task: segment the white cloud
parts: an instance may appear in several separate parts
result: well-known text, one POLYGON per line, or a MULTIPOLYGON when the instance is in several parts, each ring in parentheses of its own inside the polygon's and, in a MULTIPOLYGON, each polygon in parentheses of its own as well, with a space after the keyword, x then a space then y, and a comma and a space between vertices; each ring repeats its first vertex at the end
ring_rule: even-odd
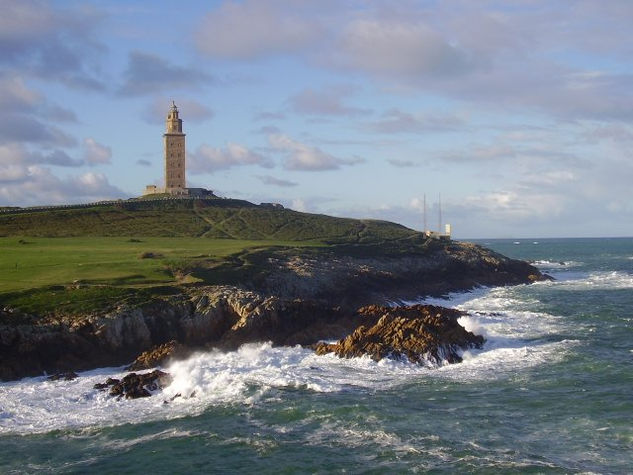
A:
POLYGON ((16 42, 21 39, 22 41, 27 42, 32 34, 44 35, 57 28, 56 21, 60 18, 42 2, 24 0, 19 2, 13 1, 2 1, 3 14, 0 18, 0 29, 5 37, 4 41, 12 41, 16 42))
POLYGON ((269 136, 269 141, 272 148, 284 154, 285 158, 283 164, 284 168, 289 170, 316 171, 334 170, 339 168, 344 165, 354 165, 365 161, 359 158, 351 159, 342 159, 326 153, 318 148, 296 141, 285 135, 278 134, 269 136))
POLYGON ((560 189, 561 185, 576 182, 578 176, 577 172, 570 170, 561 169, 557 170, 550 170, 542 173, 526 175, 522 177, 522 182, 530 184, 534 186, 547 187, 554 187, 560 189))
POLYGON ((267 121, 284 120, 288 117, 282 112, 271 112, 260 112, 255 115, 253 119, 255 121, 267 121))
POLYGON ((248 0, 241 2, 229 1, 210 11, 203 19, 195 35, 197 47, 205 55, 238 59, 251 59, 272 54, 285 53, 301 50, 320 38, 322 31, 318 23, 306 10, 311 10, 309 2, 292 2, 248 0))
MULTIPOLYGON (((327 2, 286 2, 279 0, 249 0, 242 2, 227 2, 209 12, 202 23, 197 36, 199 49, 206 54, 241 60, 289 54, 312 65, 340 71, 351 71, 401 90, 429 92, 454 100, 465 100, 495 110, 542 113, 566 119, 630 120, 633 116, 633 97, 630 92, 631 72, 625 67, 613 67, 633 53, 629 38, 631 9, 622 2, 608 2, 604 5, 581 1, 572 9, 542 1, 518 2, 509 7, 502 2, 476 2, 460 0, 430 6, 423 2, 386 3, 379 1, 353 3, 327 2), (585 64, 603 64, 605 69, 587 68, 585 64)), ((313 90, 292 99, 297 110, 320 114, 345 111, 345 105, 329 99, 321 104, 314 100, 323 91, 313 90)))
POLYGON ((57 127, 49 124, 41 120, 36 115, 4 112, 6 113, 0 114, 0 142, 20 142, 37 144, 47 146, 57 146, 66 147, 75 145, 75 139, 57 127))
POLYGON ((15 164, 0 164, 0 183, 4 183, 17 182, 22 181, 27 175, 27 169, 23 166, 15 164))
POLYGON ((38 92, 28 87, 23 76, 13 73, 0 73, 0 108, 2 112, 0 116, 0 143, 20 143, 40 146, 46 149, 52 147, 66 147, 75 145, 75 139, 57 126, 60 122, 75 122, 76 118, 73 111, 59 106, 49 101, 38 92))
POLYGON ((1 2, 0 31, 0 64, 19 69, 29 75, 48 80, 60 81, 68 86, 100 90, 105 87, 91 66, 95 55, 102 52, 102 46, 93 39, 93 31, 102 18, 96 9, 79 7, 73 8, 54 8, 47 2, 36 0, 5 1, 1 2))
POLYGON ((420 114, 416 115, 396 109, 392 109, 382 114, 381 118, 377 121, 367 123, 366 126, 370 131, 375 132, 388 134, 403 133, 425 133, 447 131, 455 131, 464 126, 464 121, 457 116, 445 115, 420 114))
POLYGON ((88 202, 110 199, 122 198, 126 195, 118 188, 110 184, 105 175, 91 172, 62 179, 52 174, 49 169, 35 165, 21 167, 19 175, 14 168, 16 174, 11 181, 0 181, 0 205, 23 206, 46 205, 53 204, 88 202))
POLYGON ((355 88, 351 86, 344 85, 340 86, 332 86, 319 89, 308 88, 293 96, 289 100, 290 104, 294 111, 300 114, 313 115, 356 116, 371 113, 368 109, 354 107, 343 104, 344 99, 350 96, 355 92, 355 88))
POLYGON ((14 74, 0 76, 0 106, 6 114, 7 109, 14 111, 31 111, 43 101, 41 95, 26 86, 23 77, 14 74))
POLYGON ((590 143, 597 141, 601 141, 605 140, 612 141, 616 143, 628 143, 633 142, 633 127, 622 124, 609 124, 602 126, 594 127, 590 130, 584 133, 585 140, 590 143))
POLYGON ((298 185, 298 183, 291 181, 277 178, 269 175, 259 176, 257 177, 263 184, 270 185, 282 187, 293 187, 298 185))
MULTIPOLYGON (((411 199, 409 203, 409 207, 418 211, 422 210, 423 212, 424 208, 424 200, 417 197, 415 197, 411 199)), ((379 209, 387 210, 390 208, 386 206, 383 206, 379 209)))
POLYGON ((278 127, 270 125, 265 125, 253 130, 253 133, 258 134, 268 135, 277 134, 281 133, 281 131, 278 127))
POLYGON ((77 117, 74 111, 70 109, 54 104, 43 104, 41 115, 51 121, 60 122, 77 123, 77 117))
POLYGON ((111 148, 98 143, 92 138, 85 138, 83 145, 84 151, 83 158, 86 163, 90 165, 109 164, 112 156, 111 148))
POLYGON ((302 199, 297 199, 299 198, 292 200, 292 202, 290 208, 296 211, 302 212, 306 212, 307 211, 307 207, 305 201, 302 199))
POLYGON ((565 197, 555 193, 533 193, 528 190, 499 190, 465 197, 462 202, 462 208, 487 216, 489 220, 494 221, 502 220, 509 221, 518 221, 532 219, 552 218, 560 215, 565 209, 566 201, 565 197))
POLYGON ((422 22, 397 21, 366 18, 352 21, 347 26, 343 33, 340 41, 341 53, 339 60, 343 66, 372 73, 401 76, 408 78, 422 75, 441 76, 463 74, 472 68, 470 61, 465 52, 450 43, 438 32, 422 22))
POLYGON ((0 144, 0 164, 4 165, 11 164, 20 164, 28 160, 29 155, 25 147, 20 144, 16 143, 6 143, 4 144, 0 144))
POLYGON ((393 166, 400 168, 410 168, 415 167, 420 165, 410 160, 392 159, 388 159, 387 162, 393 166))
POLYGON ((449 162, 463 163, 476 162, 502 162, 507 160, 511 160, 517 157, 517 153, 516 149, 502 142, 496 142, 491 145, 478 146, 473 145, 462 151, 454 151, 443 154, 442 158, 449 162))
POLYGON ((249 149, 241 144, 230 143, 224 148, 217 148, 205 144, 201 146, 191 155, 190 153, 187 168, 193 173, 212 173, 218 170, 231 168, 237 166, 257 165, 266 168, 270 168, 274 165, 272 161, 266 157, 249 149))
POLYGON ((168 61, 154 54, 137 51, 133 51, 129 54, 128 65, 123 75, 125 80, 117 92, 124 96, 137 96, 167 90, 189 90, 208 84, 216 82, 212 76, 196 66, 185 67, 172 64, 168 61))
POLYGON ((79 167, 85 163, 81 160, 76 160, 72 158, 65 152, 58 149, 54 149, 45 153, 37 151, 30 151, 23 143, 9 142, 11 143, 0 144, 0 164, 5 165, 15 164, 24 167, 31 165, 47 164, 51 165, 67 167, 79 167))

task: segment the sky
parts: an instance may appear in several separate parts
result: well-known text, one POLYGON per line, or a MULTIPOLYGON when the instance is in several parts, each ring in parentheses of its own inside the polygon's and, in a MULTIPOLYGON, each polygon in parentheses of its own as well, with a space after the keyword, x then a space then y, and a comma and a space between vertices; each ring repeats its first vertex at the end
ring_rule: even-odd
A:
POLYGON ((428 228, 438 229, 438 203, 456 238, 633 236, 633 0, 250 0, 234 1, 0 0, 0 206, 76 203, 140 196, 146 184, 162 185, 165 118, 172 99, 179 108, 187 140, 187 186, 211 189, 219 196, 282 204, 294 210, 348 217, 386 219, 422 231, 425 196, 428 228))

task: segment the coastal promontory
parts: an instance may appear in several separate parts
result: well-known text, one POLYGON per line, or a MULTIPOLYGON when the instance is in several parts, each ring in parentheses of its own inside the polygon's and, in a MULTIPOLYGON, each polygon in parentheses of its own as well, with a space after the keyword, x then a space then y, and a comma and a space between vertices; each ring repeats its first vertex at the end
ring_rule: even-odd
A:
MULTIPOLYGON (((0 214, 0 243, 4 248, 2 260, 6 275, 0 295, 0 378, 6 380, 32 375, 131 363, 140 353, 172 341, 188 349, 220 348, 229 351, 246 342, 270 341, 277 345, 313 345, 322 340, 344 339, 351 334, 377 335, 389 323, 408 333, 436 318, 438 326, 449 325, 451 338, 457 335, 456 318, 449 312, 407 308, 397 315, 387 309, 408 301, 486 286, 525 284, 545 278, 536 268, 473 244, 434 238, 390 222, 348 219, 302 213, 267 205, 255 205, 241 200, 207 199, 132 200, 65 209, 16 210, 0 214), (359 333, 357 328, 368 323, 363 306, 382 306, 375 319, 359 333), (436 314, 451 315, 447 320, 437 320, 436 314)), ((420 352, 439 355, 437 348, 452 348, 453 341, 426 339, 432 346, 414 345, 420 352)), ((462 348, 482 343, 465 334, 454 344, 462 348)))

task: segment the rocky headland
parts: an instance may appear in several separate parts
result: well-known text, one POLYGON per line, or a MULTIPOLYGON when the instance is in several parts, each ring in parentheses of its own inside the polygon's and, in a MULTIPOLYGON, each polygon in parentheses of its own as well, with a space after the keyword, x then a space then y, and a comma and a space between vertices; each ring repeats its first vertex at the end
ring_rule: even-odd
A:
POLYGON ((157 349, 134 363, 133 370, 151 368, 174 357, 184 357, 194 349, 216 348, 232 350, 247 342, 270 341, 276 345, 314 345, 323 340, 343 339, 336 345, 320 345, 316 347, 319 353, 330 351, 344 357, 368 354, 374 357, 405 357, 414 362, 427 358, 459 361, 458 349, 481 345, 481 338, 466 332, 457 323, 458 314, 454 310, 417 306, 388 309, 401 302, 456 291, 466 291, 475 287, 524 284, 548 278, 525 262, 510 259, 473 244, 452 242, 421 254, 373 255, 363 248, 360 256, 352 251, 286 255, 282 253, 265 256, 265 270, 237 285, 182 285, 176 294, 156 297, 148 301, 134 304, 122 303, 106 310, 82 314, 60 315, 53 311, 40 315, 28 315, 16 308, 4 307, 0 312, 0 380, 130 363, 147 350, 157 349))

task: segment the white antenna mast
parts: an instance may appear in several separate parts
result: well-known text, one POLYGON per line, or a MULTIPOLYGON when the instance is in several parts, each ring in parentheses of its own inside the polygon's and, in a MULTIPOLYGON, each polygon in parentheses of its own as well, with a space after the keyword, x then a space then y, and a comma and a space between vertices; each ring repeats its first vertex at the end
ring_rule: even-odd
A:
POLYGON ((441 198, 441 193, 439 193, 438 196, 438 233, 442 234, 442 217, 441 198))
POLYGON ((423 203, 423 213, 424 223, 424 227, 423 231, 426 233, 428 231, 427 220, 427 209, 426 198, 426 194, 424 194, 423 203))

